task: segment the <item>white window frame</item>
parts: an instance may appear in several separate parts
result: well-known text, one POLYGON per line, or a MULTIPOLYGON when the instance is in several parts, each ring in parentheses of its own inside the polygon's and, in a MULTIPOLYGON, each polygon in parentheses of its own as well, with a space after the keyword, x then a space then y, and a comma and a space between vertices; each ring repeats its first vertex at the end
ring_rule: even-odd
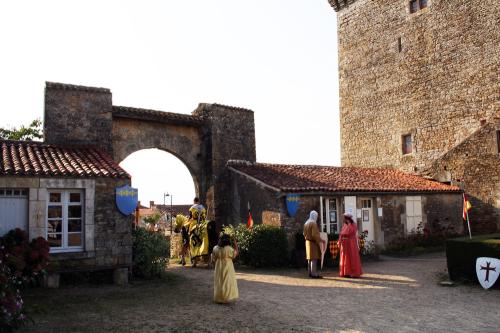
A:
POLYGON ((335 198, 326 198, 325 201, 325 220, 322 219, 321 224, 321 231, 325 231, 328 234, 339 234, 342 226, 340 221, 339 218, 339 201, 335 198), (336 211, 335 209, 336 218, 336 222, 332 223, 330 221, 330 201, 334 201, 335 203, 336 211), (331 227, 331 224, 337 224, 337 233, 334 233, 334 232, 331 227))
POLYGON ((422 203, 421 196, 406 196, 406 235, 410 234, 413 231, 418 233, 418 225, 423 222, 422 215, 422 203))
POLYGON ((49 219, 48 214, 49 210, 49 206, 62 206, 62 226, 61 230, 62 238, 61 237, 62 247, 50 247, 50 253, 73 252, 81 252, 84 250, 85 236, 85 192, 81 189, 47 189, 46 211, 47 213, 45 220, 45 237, 48 241, 48 229, 49 219), (81 206, 81 232, 68 232, 68 223, 70 219, 68 216, 68 206, 81 206), (68 246, 68 239, 71 233, 81 233, 81 246, 68 246), (50 202, 50 194, 57 193, 61 194, 61 201, 58 203, 54 202, 50 202), (70 193, 78 193, 80 196, 80 200, 78 203, 74 202, 70 202, 70 193))

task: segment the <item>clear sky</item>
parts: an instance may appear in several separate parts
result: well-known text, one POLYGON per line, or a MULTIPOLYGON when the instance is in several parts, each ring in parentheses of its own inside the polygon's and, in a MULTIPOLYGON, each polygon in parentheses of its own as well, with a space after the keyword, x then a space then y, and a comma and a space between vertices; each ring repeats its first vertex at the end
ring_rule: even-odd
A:
MULTIPOLYGON (((76 1, 34 0, 30 1, 0 1, 0 126, 27 124, 35 118, 43 118, 43 102, 44 82, 49 81, 110 88, 113 94, 113 104, 190 114, 200 102, 225 104, 252 109, 255 113, 258 162, 333 165, 340 165, 336 15, 326 0, 156 0, 127 1, 96 0, 76 1)), ((179 160, 168 153, 152 150, 132 154, 121 164, 133 177, 133 186, 139 188, 140 200, 163 202, 163 193, 173 194, 173 204, 190 203, 194 194, 194 185, 187 169, 179 160)))

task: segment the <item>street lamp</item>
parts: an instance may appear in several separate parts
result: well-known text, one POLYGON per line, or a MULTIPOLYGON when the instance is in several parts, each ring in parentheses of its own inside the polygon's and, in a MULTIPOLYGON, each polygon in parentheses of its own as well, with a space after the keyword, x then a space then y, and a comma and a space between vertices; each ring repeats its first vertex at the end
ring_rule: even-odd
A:
POLYGON ((164 193, 164 208, 165 206, 165 199, 166 197, 170 197, 170 234, 171 236, 173 231, 172 228, 172 216, 173 212, 172 207, 172 201, 173 195, 172 195, 168 193, 164 193))

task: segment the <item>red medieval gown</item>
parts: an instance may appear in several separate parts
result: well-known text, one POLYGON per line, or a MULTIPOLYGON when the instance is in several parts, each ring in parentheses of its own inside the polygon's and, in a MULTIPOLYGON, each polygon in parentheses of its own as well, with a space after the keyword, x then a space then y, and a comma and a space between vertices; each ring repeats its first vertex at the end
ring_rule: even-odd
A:
POLYGON ((339 276, 343 277, 345 276, 356 277, 360 277, 362 273, 361 264, 358 245, 358 234, 357 225, 354 223, 347 224, 347 223, 343 225, 339 238, 340 252, 339 276))

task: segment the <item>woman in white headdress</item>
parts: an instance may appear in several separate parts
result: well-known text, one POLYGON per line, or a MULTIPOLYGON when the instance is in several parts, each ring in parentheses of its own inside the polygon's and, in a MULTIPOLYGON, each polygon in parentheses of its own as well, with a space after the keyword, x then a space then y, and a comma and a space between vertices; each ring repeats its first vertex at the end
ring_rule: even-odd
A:
POLYGON ((318 213, 314 210, 310 212, 309 219, 305 222, 303 234, 305 238, 306 252, 306 258, 308 261, 308 265, 309 277, 314 278, 322 278, 317 272, 317 263, 321 256, 320 243, 325 241, 321 241, 319 229, 317 223, 318 213))

